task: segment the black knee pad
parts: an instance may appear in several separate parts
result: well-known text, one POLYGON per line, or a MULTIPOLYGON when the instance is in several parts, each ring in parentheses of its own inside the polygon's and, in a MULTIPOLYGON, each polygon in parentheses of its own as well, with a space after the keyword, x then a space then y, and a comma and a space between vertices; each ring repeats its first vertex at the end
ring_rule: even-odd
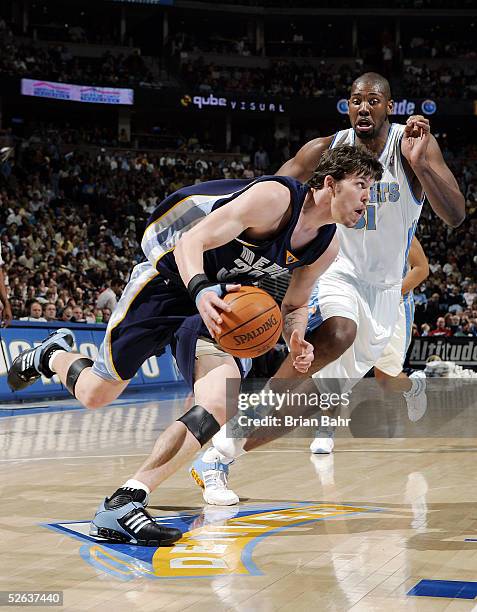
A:
POLYGON ((74 397, 75 395, 75 387, 79 376, 84 369, 93 366, 93 361, 88 358, 80 358, 73 362, 70 366, 67 373, 66 382, 66 387, 74 397))
POLYGON ((206 409, 199 405, 195 405, 185 414, 177 420, 183 422, 185 425, 202 446, 212 438, 220 429, 220 425, 213 416, 206 409))

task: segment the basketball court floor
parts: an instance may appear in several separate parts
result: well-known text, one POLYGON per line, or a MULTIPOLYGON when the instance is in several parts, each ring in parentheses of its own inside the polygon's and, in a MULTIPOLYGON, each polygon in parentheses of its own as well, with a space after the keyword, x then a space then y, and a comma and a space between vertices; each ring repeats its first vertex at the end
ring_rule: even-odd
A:
POLYGON ((3 404, 0 421, 1 560, 0 591, 63 591, 63 609, 82 611, 94 609, 209 612, 213 610, 263 611, 348 610, 367 612, 374 610, 472 610, 477 592, 477 494, 475 469, 477 444, 474 439, 338 439, 333 456, 310 456, 307 439, 285 437, 243 457, 232 466, 231 485, 241 496, 240 506, 223 508, 204 505, 200 491, 188 475, 186 466, 153 494, 149 510, 163 522, 180 526, 185 535, 174 547, 157 549, 96 542, 88 536, 88 523, 101 499, 122 484, 142 461, 160 432, 184 411, 184 391, 127 396, 98 411, 79 410, 75 401, 39 402, 14 410, 3 404))

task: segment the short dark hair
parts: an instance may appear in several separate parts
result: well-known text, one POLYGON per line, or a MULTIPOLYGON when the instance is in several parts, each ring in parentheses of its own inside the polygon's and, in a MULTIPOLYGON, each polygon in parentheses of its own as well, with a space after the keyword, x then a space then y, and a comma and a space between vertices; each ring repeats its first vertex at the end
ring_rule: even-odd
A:
POLYGON ((340 145, 332 149, 327 150, 322 156, 316 169, 313 175, 308 182, 308 186, 319 189, 323 188, 325 176, 330 175, 334 180, 339 181, 350 175, 356 175, 371 178, 377 181, 381 179, 383 171, 383 167, 376 157, 364 148, 347 145, 340 145))
POLYGON ((370 84, 375 85, 378 90, 385 96, 387 100, 391 99, 391 91, 389 81, 385 77, 378 73, 372 72, 368 72, 363 74, 356 78, 352 85, 351 92, 353 91, 355 87, 362 83, 370 84))

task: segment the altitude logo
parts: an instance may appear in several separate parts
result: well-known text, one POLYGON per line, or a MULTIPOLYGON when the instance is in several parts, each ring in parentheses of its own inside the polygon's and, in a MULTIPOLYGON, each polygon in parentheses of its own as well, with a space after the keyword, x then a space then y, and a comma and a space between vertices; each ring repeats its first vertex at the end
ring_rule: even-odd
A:
MULTIPOLYGON (((279 535, 281 531, 295 527, 346 516, 351 517, 360 513, 380 512, 380 508, 298 502, 282 504, 255 504, 233 507, 205 507, 201 515, 184 513, 173 516, 157 518, 163 524, 176 527, 183 531, 183 537, 171 547, 143 547, 121 544, 111 544, 96 540, 88 535, 89 522, 71 522, 44 524, 43 526, 84 542, 80 549, 81 558, 96 569, 122 580, 132 580, 136 578, 154 579, 212 577, 227 575, 262 575, 261 571, 252 559, 253 548, 265 537, 279 535)), ((283 541, 284 550, 288 545, 283 541)))

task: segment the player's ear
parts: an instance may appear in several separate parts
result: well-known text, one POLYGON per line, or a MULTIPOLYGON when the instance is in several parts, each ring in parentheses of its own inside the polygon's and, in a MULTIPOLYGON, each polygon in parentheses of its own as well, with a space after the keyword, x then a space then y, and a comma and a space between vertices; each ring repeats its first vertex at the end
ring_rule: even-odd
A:
POLYGON ((332 176, 330 175, 326 175, 324 179, 324 183, 323 184, 324 188, 330 192, 330 194, 334 195, 335 190, 336 182, 332 176))
POLYGON ((390 99, 387 104, 387 115, 389 116, 393 114, 393 111, 394 101, 390 99))

